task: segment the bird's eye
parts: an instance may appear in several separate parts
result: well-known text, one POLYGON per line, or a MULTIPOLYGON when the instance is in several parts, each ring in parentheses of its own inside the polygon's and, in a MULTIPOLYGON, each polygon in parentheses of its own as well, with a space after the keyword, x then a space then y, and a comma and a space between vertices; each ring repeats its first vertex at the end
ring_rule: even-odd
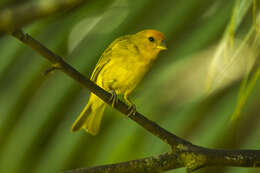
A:
POLYGON ((150 42, 154 42, 156 40, 152 37, 150 37, 148 38, 150 42))

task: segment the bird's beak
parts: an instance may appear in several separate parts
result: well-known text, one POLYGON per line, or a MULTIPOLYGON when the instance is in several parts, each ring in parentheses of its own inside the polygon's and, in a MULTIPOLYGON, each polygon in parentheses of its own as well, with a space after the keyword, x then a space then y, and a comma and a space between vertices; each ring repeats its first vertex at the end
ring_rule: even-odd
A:
POLYGON ((167 45, 164 40, 160 43, 161 44, 156 47, 161 50, 166 50, 167 49, 167 45))

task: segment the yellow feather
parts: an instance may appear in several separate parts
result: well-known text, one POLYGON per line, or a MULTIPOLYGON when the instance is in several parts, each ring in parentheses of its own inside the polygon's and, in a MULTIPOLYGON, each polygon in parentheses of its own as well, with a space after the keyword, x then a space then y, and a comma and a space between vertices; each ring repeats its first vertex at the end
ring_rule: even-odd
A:
MULTIPOLYGON (((162 50, 167 49, 164 41, 165 37, 161 32, 154 30, 145 30, 132 35, 128 35, 120 37, 110 44, 108 48, 104 51, 97 64, 91 76, 91 80, 104 89, 108 91, 113 91, 117 94, 123 94, 126 100, 129 104, 133 104, 129 99, 128 101, 128 96, 138 84, 144 76, 147 71, 149 70, 152 63, 157 57, 158 53, 162 50)), ((77 119, 74 123, 72 127, 73 132, 77 131, 83 128, 92 135, 96 135, 98 133, 101 122, 102 116, 105 108, 105 104, 103 101, 93 94, 91 94, 89 101, 77 119)))

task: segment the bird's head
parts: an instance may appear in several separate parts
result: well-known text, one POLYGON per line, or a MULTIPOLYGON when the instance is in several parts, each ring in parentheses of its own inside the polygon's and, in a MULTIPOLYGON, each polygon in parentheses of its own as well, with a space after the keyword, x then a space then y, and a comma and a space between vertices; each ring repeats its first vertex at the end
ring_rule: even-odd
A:
POLYGON ((138 32, 134 35, 136 44, 141 51, 142 49, 142 53, 146 56, 151 57, 152 59, 157 57, 157 55, 160 51, 168 49, 167 48, 167 46, 165 42, 165 38, 164 34, 159 31, 150 29, 149 29, 138 32))

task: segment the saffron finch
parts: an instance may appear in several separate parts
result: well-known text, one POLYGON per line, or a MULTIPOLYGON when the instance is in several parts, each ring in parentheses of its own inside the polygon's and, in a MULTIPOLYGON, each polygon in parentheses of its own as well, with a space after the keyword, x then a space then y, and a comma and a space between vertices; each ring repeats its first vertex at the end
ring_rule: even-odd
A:
MULTIPOLYGON (((167 49, 165 42, 165 36, 160 32, 156 30, 148 29, 139 32, 135 34, 122 36, 118 38, 110 44, 108 48, 104 51, 95 67, 90 79, 97 84, 97 85, 106 90, 113 93, 113 101, 117 100, 116 95, 123 94, 125 101, 129 104, 131 108, 135 109, 134 105, 129 99, 129 95, 141 80, 149 69, 161 50, 167 49)), ((83 128, 90 134, 95 135, 99 132, 99 129, 104 111, 107 104, 91 92, 89 100, 87 104, 83 110, 74 123, 71 130, 74 132, 79 130, 83 128)))

